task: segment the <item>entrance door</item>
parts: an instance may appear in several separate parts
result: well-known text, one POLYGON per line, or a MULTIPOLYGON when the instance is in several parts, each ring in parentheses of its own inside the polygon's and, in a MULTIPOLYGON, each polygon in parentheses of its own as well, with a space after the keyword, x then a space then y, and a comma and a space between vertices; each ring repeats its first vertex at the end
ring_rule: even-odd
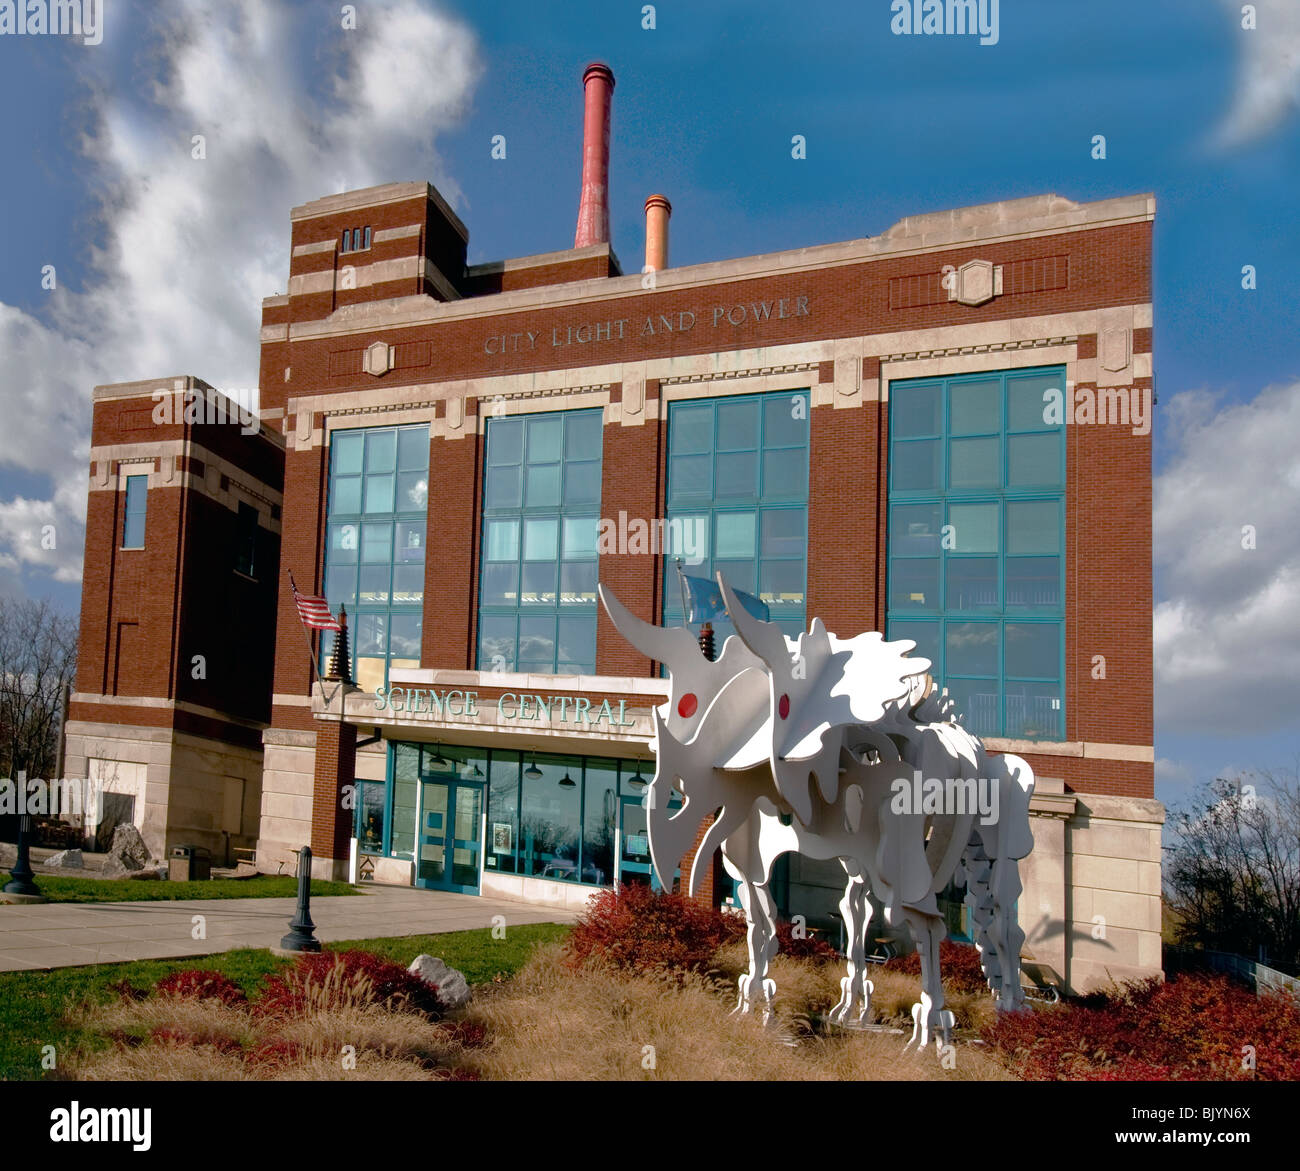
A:
MULTIPOLYGON (((648 839, 648 815, 644 804, 645 796, 622 796, 620 804, 620 833, 619 884, 649 884, 653 890, 661 890, 662 886, 652 864, 648 839)), ((681 804, 674 799, 669 808, 677 808, 681 804)), ((678 869, 674 874, 674 885, 681 876, 678 869)))
POLYGON ((480 784, 450 778, 423 781, 420 823, 420 840, 415 885, 425 888, 477 894, 480 886, 481 826, 483 788, 480 784))

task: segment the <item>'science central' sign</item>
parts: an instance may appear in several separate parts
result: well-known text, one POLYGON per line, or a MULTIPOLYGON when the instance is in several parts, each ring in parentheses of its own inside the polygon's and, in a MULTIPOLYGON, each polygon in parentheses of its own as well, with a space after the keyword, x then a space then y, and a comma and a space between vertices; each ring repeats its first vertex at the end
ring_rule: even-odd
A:
POLYGON ((484 341, 483 352, 489 355, 525 353, 549 346, 554 349, 565 346, 624 340, 685 333, 694 329, 701 319, 714 329, 810 315, 809 295, 799 295, 792 297, 750 301, 710 306, 698 314, 692 310, 617 319, 612 318, 572 325, 552 327, 549 331, 528 329, 512 333, 490 335, 484 341))
MULTIPOLYGON (((635 721, 627 717, 625 700, 618 700, 616 710, 608 699, 594 705, 591 699, 580 696, 506 692, 496 700, 496 722, 505 724, 529 721, 544 722, 556 725, 596 726, 602 724, 611 728, 634 726, 635 721)), ((375 710, 442 719, 481 720, 476 691, 420 689, 396 686, 375 688, 375 710)))

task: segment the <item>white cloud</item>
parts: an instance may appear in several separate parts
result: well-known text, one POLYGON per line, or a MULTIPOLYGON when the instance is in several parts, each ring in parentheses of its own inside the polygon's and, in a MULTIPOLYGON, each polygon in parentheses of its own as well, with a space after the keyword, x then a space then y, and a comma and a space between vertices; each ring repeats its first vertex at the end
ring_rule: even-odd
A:
POLYGON ((1162 584, 1154 616, 1157 727, 1163 732, 1264 732, 1293 726, 1300 685, 1300 455, 1294 440, 1300 432, 1300 383, 1267 388, 1251 402, 1222 407, 1207 392, 1187 392, 1171 398, 1165 415, 1172 451, 1164 471, 1155 479, 1153 500, 1154 560, 1162 584), (1244 526, 1254 526, 1254 549, 1249 548, 1244 526))
MULTIPOLYGON (((81 567, 92 385, 190 372, 219 387, 245 388, 257 385, 260 299, 286 289, 290 207, 347 188, 430 177, 454 204, 460 195, 434 151, 434 137, 459 119, 481 69, 470 29, 422 0, 375 0, 360 8, 357 30, 343 31, 335 7, 319 13, 251 0, 183 0, 158 18, 146 70, 154 81, 142 90, 135 76, 84 75, 97 116, 83 138, 85 190, 105 231, 78 293, 58 289, 44 320, 0 303, 0 399, 7 419, 0 431, 0 465, 51 475, 55 486, 50 500, 0 499, 0 568, 18 565, 76 581, 81 567), (59 546, 53 551, 30 548, 32 524, 55 523, 59 546), (192 159, 191 138, 200 133, 206 138, 206 160, 192 159)), ((85 70, 101 69, 115 58, 108 52, 84 54, 85 70)), ((142 63, 124 60, 117 72, 128 75, 142 63)))
POLYGON ((1214 135, 1218 146, 1231 148, 1246 145, 1264 137, 1300 110, 1300 7, 1295 0, 1255 0, 1257 28, 1250 30, 1241 28, 1243 5, 1236 0, 1223 0, 1232 21, 1231 38, 1239 47, 1236 85, 1231 105, 1214 135))

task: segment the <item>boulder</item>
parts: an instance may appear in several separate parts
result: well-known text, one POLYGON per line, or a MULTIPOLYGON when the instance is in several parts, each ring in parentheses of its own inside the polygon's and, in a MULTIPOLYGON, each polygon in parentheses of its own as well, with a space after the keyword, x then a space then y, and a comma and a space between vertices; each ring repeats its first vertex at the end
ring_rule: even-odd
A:
POLYGON ((118 824, 114 831, 108 852, 112 856, 120 858, 129 870, 139 870, 148 865, 151 855, 138 830, 132 824, 118 824))
POLYGON ((48 867, 56 867, 74 869, 80 869, 84 868, 83 854, 81 849, 72 848, 57 852, 45 860, 44 865, 48 867))
POLYGON ((410 964, 409 971, 428 984, 436 986, 440 1002, 449 1009, 458 1009, 470 1001, 472 993, 463 973, 446 965, 442 959, 425 954, 421 954, 410 964))

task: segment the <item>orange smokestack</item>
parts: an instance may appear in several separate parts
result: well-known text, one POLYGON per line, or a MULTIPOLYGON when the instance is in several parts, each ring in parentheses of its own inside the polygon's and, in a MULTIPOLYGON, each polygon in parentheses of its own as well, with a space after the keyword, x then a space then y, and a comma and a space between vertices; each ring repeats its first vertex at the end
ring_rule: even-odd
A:
POLYGON ((644 271, 657 271, 668 267, 668 247, 669 219, 671 215, 671 205, 667 197, 661 194, 653 194, 647 198, 645 205, 646 222, 645 251, 645 262, 644 271))
POLYGON ((583 78, 585 93, 583 163, 581 196, 574 247, 580 248, 609 241, 609 200, 608 187, 610 112, 615 79, 610 67, 598 61, 587 65, 583 78))

